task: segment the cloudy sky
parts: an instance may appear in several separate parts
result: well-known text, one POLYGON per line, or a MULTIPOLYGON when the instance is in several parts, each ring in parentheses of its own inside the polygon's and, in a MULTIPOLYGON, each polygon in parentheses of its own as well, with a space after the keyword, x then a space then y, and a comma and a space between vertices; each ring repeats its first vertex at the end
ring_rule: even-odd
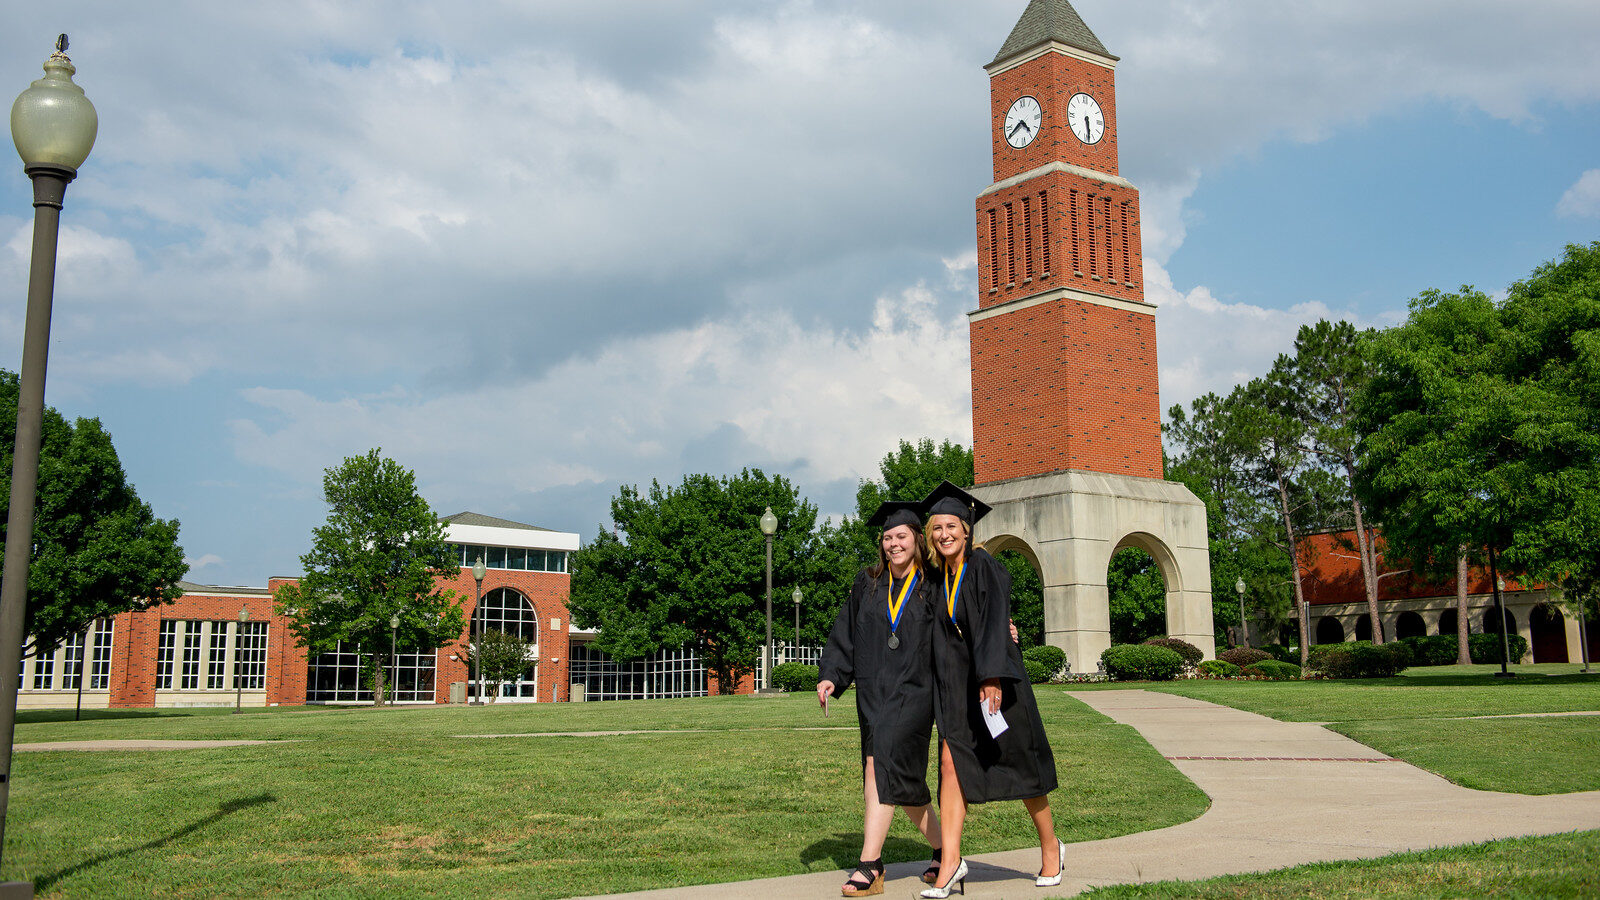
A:
MULTIPOLYGON (((1022 0, 616 0, 445 3, 2 3, 0 85, 25 88, 61 31, 102 121, 98 145, 67 197, 47 400, 68 415, 101 417, 141 495, 181 525, 193 581, 264 585, 267 575, 292 573, 322 517, 321 471, 374 445, 413 470, 438 512, 477 511, 592 536, 617 485, 756 466, 791 476, 826 513, 848 511, 856 484, 901 437, 970 440, 966 311, 976 305, 972 199, 989 181, 987 63, 1027 4, 1022 0)), ((1468 284, 1499 291, 1571 242, 1600 239, 1600 5, 1590 0, 1338 0, 1078 0, 1078 10, 1120 62, 1121 171, 1143 191, 1147 288, 1158 313, 1164 406, 1259 375, 1302 323, 1329 316, 1390 325, 1419 291, 1468 284)), ((21 166, 0 182, 0 367, 18 367, 31 214, 21 166)))

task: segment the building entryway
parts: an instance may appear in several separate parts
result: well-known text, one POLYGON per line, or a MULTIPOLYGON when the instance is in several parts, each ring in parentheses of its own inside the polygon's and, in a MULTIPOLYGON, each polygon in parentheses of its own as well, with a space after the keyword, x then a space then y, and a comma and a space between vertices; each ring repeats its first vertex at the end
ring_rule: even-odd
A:
POLYGON ((1560 610, 1547 602, 1534 607, 1530 614, 1531 648, 1534 663, 1551 662, 1570 662, 1566 632, 1566 623, 1560 610))

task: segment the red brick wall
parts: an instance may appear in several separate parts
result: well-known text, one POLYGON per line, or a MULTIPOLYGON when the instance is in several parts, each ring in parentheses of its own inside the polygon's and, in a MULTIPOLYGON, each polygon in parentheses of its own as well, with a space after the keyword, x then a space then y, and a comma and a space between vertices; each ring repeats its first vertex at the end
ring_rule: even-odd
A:
POLYGON ((982 484, 1073 468, 1159 479, 1164 475, 1160 439, 1154 316, 1072 299, 1062 299, 974 322, 971 327, 972 391, 976 482, 982 484))
MULTIPOLYGON (((1312 605, 1366 603, 1366 597, 1353 530, 1306 535, 1299 541, 1302 585, 1306 601, 1312 605)), ((1453 578, 1443 583, 1428 583, 1405 572, 1378 579, 1378 600, 1383 601, 1455 596, 1456 588, 1453 578)), ((1489 594, 1494 588, 1486 565, 1470 565, 1468 571, 1468 593, 1475 595, 1489 594)), ((1514 578, 1506 577, 1507 591, 1539 590, 1547 586, 1542 583, 1524 584, 1514 578)), ((1381 557, 1383 547, 1381 534, 1377 537, 1379 553, 1378 572, 1380 576, 1404 567, 1397 563, 1385 564, 1381 557)))
POLYGON ((979 308, 985 308, 1046 291, 1065 287, 1123 300, 1144 302, 1138 190, 1066 172, 1053 172, 978 198, 975 205, 979 276, 979 308))
POLYGON ((994 179, 996 183, 1059 159, 1112 175, 1118 174, 1118 139, 1114 69, 1053 52, 991 77, 991 111, 994 179), (1024 95, 1036 97, 1043 110, 1040 137, 1021 150, 1010 147, 1002 133, 1005 116, 1013 102, 1024 95), (1105 119, 1105 132, 1100 141, 1087 146, 1067 129, 1067 101, 1077 92, 1087 93, 1099 103, 1105 119))
MULTIPOLYGON (((511 588, 520 592, 532 603, 538 617, 540 658, 538 668, 539 702, 550 701, 552 685, 560 701, 567 701, 569 683, 568 632, 570 617, 566 603, 570 588, 570 576, 566 574, 489 569, 485 576, 482 590, 485 595, 499 588, 511 588), (551 629, 551 619, 559 619, 559 629, 551 629)), ((459 639, 439 651, 436 674, 436 700, 441 703, 448 702, 449 683, 457 681, 470 682, 467 661, 467 644, 470 639, 471 618, 475 609, 476 589, 470 570, 463 568, 457 578, 445 581, 443 587, 457 592, 468 626, 459 639)))

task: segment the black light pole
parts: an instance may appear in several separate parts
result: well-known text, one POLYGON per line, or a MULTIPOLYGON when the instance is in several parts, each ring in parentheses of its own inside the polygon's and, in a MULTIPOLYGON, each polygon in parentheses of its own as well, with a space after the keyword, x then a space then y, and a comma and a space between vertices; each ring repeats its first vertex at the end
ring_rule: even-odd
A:
POLYGON ((233 673, 236 684, 236 707, 233 713, 238 714, 242 711, 242 696, 243 674, 240 667, 240 652, 244 626, 249 620, 249 607, 243 606, 238 615, 238 626, 235 636, 233 673))
POLYGON ((397 696, 398 688, 397 632, 401 617, 397 613, 391 616, 391 668, 390 691, 391 706, 397 696))
POLYGON ((800 607, 803 597, 801 589, 797 586, 792 593, 792 597, 795 615, 794 644, 797 649, 801 643, 800 630, 800 607))
POLYGON ((1494 599, 1500 613, 1502 638, 1503 642, 1502 665, 1502 672, 1496 673, 1496 677, 1514 677, 1514 673, 1510 673, 1508 669, 1509 659, 1509 640, 1507 615, 1503 597, 1504 587, 1504 579, 1499 574, 1497 568, 1497 555, 1492 545, 1489 552, 1490 574, 1493 581, 1494 599))
POLYGON ((1248 626, 1246 618, 1244 600, 1246 588, 1245 582, 1240 576, 1236 581, 1235 586, 1239 601, 1240 623, 1240 647, 1249 647, 1248 634, 1248 626))
MULTIPOLYGON (((23 638, 42 424, 42 416, 60 213, 66 188, 93 147, 98 123, 94 107, 71 78, 76 70, 66 55, 67 37, 61 34, 54 53, 44 63, 45 76, 36 81, 15 100, 10 117, 13 140, 33 185, 35 216, 19 392, 3 583, 0 587, 0 735, 4 741, 4 755, 0 762, 0 844, 3 848, 19 677, 19 660, 23 638)), ((9 882, 0 889, 18 890, 9 882)))
POLYGON ((474 675, 475 689, 469 705, 484 705, 481 672, 481 648, 482 630, 479 624, 483 580, 487 570, 481 553, 471 569, 476 585, 475 602, 472 621, 469 631, 473 636, 474 643, 471 648, 474 662, 474 675))
POLYGON ((766 663, 765 682, 759 690, 763 692, 771 692, 771 672, 773 661, 773 643, 772 634, 773 626, 772 603, 772 551, 773 537, 779 523, 768 505, 759 521, 759 527, 765 538, 766 552, 766 641, 764 650, 766 663))

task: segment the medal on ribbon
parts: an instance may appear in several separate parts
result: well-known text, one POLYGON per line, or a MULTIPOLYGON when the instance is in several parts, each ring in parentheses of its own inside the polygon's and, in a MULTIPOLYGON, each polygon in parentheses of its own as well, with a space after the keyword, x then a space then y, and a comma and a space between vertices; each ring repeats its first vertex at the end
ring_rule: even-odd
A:
POLYGON ((888 616, 891 629, 891 633, 888 639, 888 645, 891 650, 899 648, 900 642, 897 633, 898 622, 904 610, 904 601, 913 589, 920 576, 920 572, 914 571, 911 577, 907 579, 896 597, 893 588, 893 578, 891 573, 888 609, 888 616))

